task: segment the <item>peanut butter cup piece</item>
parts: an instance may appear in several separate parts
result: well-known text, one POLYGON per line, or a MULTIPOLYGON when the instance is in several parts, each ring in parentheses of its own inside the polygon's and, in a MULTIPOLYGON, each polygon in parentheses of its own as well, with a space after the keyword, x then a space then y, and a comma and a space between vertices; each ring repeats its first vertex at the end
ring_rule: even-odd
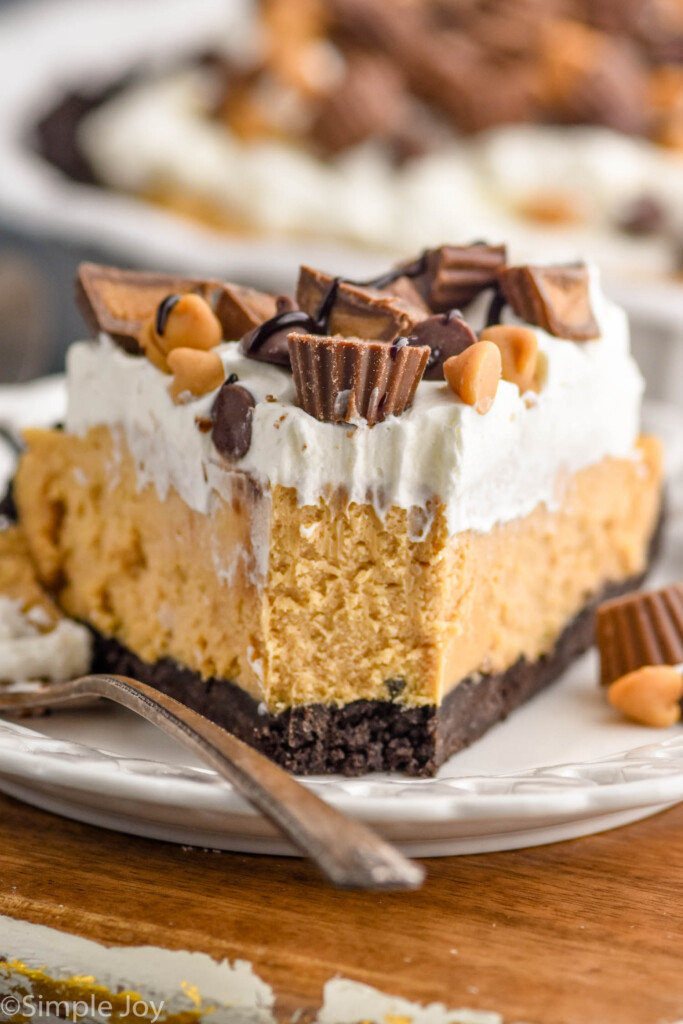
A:
POLYGON ((275 315, 277 311, 277 297, 249 287, 233 284, 225 284, 221 290, 217 300, 215 312, 223 327, 225 340, 238 340, 254 328, 275 315))
POLYGON ((476 243, 468 246, 442 246, 425 253, 425 268, 423 273, 414 278, 415 285, 432 312, 447 312, 454 308, 465 306, 484 290, 497 284, 499 271, 506 266, 506 247, 476 243))
POLYGON ((205 299, 221 323, 224 338, 231 338, 233 312, 230 300, 224 297, 227 291, 233 291, 237 287, 216 281, 121 269, 92 263, 81 263, 76 278, 76 303, 94 336, 104 331, 128 352, 138 354, 142 351, 138 339, 147 321, 154 316, 164 300, 171 296, 192 293, 205 299))
POLYGON ((291 333, 289 339, 291 363, 299 404, 308 414, 324 422, 349 422, 360 418, 372 425, 393 415, 398 417, 410 406, 425 369, 430 352, 428 346, 412 346, 404 336, 390 343, 353 338, 291 333))
POLYGON ((600 329, 590 304, 589 277, 587 267, 582 263, 569 264, 542 266, 517 266, 504 269, 499 274, 500 285, 504 295, 513 310, 522 320, 540 327, 555 336, 579 342, 599 337, 600 329))
POLYGON ((220 454, 232 461, 242 458, 248 452, 251 442, 253 418, 255 403, 252 393, 229 377, 216 396, 212 411, 212 440, 220 454))
POLYGON ((408 280, 402 284, 394 281, 384 289, 365 286, 337 279, 330 275, 303 265, 300 271, 296 298, 300 309, 319 321, 321 330, 330 335, 340 334, 347 337, 387 341, 410 334, 415 326, 429 315, 429 310, 408 280))
POLYGON ((683 584, 677 583, 655 591, 636 593, 604 603, 598 609, 596 619, 596 640, 600 655, 602 685, 608 685, 618 678, 645 666, 683 664, 683 584))
POLYGON ((406 107, 406 96, 400 73, 386 57, 360 52, 348 56, 346 73, 343 79, 321 96, 317 104, 310 131, 311 138, 327 154, 336 154, 369 138, 385 138, 398 128, 406 107))
POLYGON ((431 351, 424 375, 425 380, 443 380, 443 366, 446 360, 461 353, 470 346, 476 343, 477 339, 471 327, 467 324, 459 310, 454 309, 444 314, 438 314, 427 318, 415 327, 410 338, 412 344, 428 345, 431 351))

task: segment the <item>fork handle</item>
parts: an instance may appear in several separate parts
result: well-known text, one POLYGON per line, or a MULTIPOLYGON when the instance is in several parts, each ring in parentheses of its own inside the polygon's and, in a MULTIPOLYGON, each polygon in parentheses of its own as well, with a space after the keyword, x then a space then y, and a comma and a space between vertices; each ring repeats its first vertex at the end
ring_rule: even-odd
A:
POLYGON ((338 887, 371 890, 397 890, 418 888, 424 880, 424 868, 408 859, 369 828, 332 807, 265 756, 203 716, 170 697, 137 680, 118 675, 91 674, 66 683, 53 684, 40 693, 0 694, 0 713, 59 706, 81 700, 85 697, 103 697, 123 706, 144 718, 197 754, 275 825, 293 844, 314 863, 328 880, 338 887))

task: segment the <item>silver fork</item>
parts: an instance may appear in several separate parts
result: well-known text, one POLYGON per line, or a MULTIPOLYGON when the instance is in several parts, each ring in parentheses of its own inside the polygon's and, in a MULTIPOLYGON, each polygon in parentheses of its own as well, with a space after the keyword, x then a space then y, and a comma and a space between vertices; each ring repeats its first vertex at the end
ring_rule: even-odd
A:
POLYGON ((337 887, 367 890, 408 890, 418 888, 425 878, 424 868, 410 860, 366 826, 333 808, 269 759, 203 716, 142 682, 120 675, 92 674, 65 683, 51 684, 41 691, 33 693, 0 693, 0 713, 10 714, 26 710, 39 710, 82 702, 84 698, 102 697, 124 706, 147 720, 197 754, 272 822, 292 843, 316 865, 326 879, 337 887))

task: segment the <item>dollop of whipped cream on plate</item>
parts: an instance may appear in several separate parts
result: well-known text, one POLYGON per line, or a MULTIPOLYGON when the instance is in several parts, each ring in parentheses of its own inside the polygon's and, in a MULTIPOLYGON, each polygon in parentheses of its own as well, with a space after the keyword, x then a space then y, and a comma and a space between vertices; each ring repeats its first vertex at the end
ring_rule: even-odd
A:
POLYGON ((64 681, 84 674, 89 670, 92 654, 92 636, 85 627, 69 619, 60 619, 52 628, 49 618, 43 609, 38 606, 22 611, 21 602, 0 594, 0 683, 19 683, 33 680, 64 681))

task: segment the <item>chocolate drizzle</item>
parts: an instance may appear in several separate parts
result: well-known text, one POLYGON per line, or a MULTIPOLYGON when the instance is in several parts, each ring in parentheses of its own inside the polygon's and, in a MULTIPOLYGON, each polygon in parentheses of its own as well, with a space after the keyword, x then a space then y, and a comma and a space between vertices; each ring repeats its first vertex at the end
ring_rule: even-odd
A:
POLYGON ((364 281, 357 281, 339 276, 332 279, 323 296, 314 316, 301 310, 286 309, 260 324, 252 333, 246 354, 250 355, 258 351, 273 334, 286 328, 298 329, 303 333, 318 335, 326 335, 329 330, 329 319, 336 300, 338 289, 341 284, 348 284, 355 287, 380 290, 389 286, 402 277, 414 278, 425 272, 427 261, 427 250, 418 259, 408 265, 394 268, 372 279, 364 281))
POLYGON ((488 327, 499 324, 501 315, 503 310, 507 304, 507 300, 501 289, 497 286, 488 308, 485 327, 488 327))
POLYGON ((158 336, 163 336, 168 320, 170 313, 180 300, 181 295, 177 293, 172 293, 164 298, 159 304, 156 311, 155 320, 155 331, 158 336))

